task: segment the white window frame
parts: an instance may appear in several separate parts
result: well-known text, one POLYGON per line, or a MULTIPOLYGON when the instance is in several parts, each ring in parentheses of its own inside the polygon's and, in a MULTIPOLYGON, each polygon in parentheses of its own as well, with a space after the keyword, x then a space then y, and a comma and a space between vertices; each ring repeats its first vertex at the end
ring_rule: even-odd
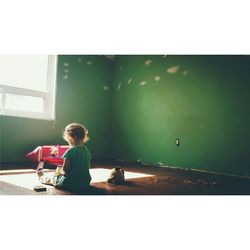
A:
POLYGON ((38 119, 51 120, 55 120, 55 109, 56 87, 57 64, 57 55, 49 55, 48 58, 47 84, 47 91, 40 91, 22 88, 4 85, 0 85, 0 92, 2 99, 2 110, 0 107, 0 115, 21 117, 38 119), (6 93, 11 94, 22 95, 34 97, 39 97, 44 99, 44 103, 43 112, 37 112, 19 111, 7 109, 6 110, 5 105, 6 93))

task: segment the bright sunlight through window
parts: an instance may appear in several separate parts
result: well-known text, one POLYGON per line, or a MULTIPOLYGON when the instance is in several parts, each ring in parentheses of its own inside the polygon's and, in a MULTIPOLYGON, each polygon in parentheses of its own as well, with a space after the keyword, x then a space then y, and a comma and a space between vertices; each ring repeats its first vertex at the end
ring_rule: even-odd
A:
POLYGON ((56 80, 57 57, 50 55, 0 55, 0 114, 3 115, 24 117, 41 119, 54 120, 55 118, 55 102, 56 80))

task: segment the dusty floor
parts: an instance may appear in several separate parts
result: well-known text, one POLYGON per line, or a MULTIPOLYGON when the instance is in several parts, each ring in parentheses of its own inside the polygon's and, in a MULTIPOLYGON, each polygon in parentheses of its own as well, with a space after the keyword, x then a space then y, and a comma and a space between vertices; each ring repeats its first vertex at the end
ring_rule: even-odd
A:
MULTIPOLYGON (((92 180, 91 185, 88 189, 72 192, 55 188, 51 186, 47 186, 46 192, 37 192, 33 191, 33 187, 38 184, 37 176, 36 176, 34 168, 33 169, 28 166, 18 165, 8 167, 12 170, 0 170, 0 195, 85 195, 217 195, 221 194, 234 195, 238 194, 239 195, 250 194, 250 179, 237 177, 206 173, 194 171, 151 166, 124 164, 120 165, 125 171, 126 182, 122 185, 107 184, 106 181, 110 171, 115 165, 95 164, 91 169, 92 180)), ((50 174, 52 170, 47 170, 48 174, 50 174)))

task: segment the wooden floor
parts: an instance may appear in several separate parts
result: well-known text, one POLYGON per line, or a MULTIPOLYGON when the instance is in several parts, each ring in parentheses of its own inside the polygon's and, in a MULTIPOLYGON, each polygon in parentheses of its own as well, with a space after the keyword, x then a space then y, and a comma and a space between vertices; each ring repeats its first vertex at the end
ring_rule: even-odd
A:
POLYGON ((175 169, 162 167, 123 164, 121 167, 125 170, 126 183, 122 185, 107 184, 105 180, 106 180, 108 172, 115 166, 111 165, 96 165, 91 168, 92 181, 91 186, 87 189, 81 190, 74 192, 58 189, 48 185, 46 192, 37 192, 33 191, 33 187, 37 179, 34 169, 28 170, 20 170, 25 167, 17 166, 16 171, 8 171, 0 171, 0 195, 221 195, 250 195, 250 179, 230 176, 207 173, 203 173, 195 171, 175 169))

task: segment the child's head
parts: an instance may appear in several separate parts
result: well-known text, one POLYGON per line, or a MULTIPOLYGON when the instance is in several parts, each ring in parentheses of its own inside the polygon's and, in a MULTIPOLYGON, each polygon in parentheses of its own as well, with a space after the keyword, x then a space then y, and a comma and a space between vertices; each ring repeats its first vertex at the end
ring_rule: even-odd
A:
POLYGON ((72 123, 68 125, 67 125, 65 129, 63 134, 63 138, 72 146, 84 143, 88 141, 89 139, 88 135, 88 131, 83 125, 76 123, 72 123))

